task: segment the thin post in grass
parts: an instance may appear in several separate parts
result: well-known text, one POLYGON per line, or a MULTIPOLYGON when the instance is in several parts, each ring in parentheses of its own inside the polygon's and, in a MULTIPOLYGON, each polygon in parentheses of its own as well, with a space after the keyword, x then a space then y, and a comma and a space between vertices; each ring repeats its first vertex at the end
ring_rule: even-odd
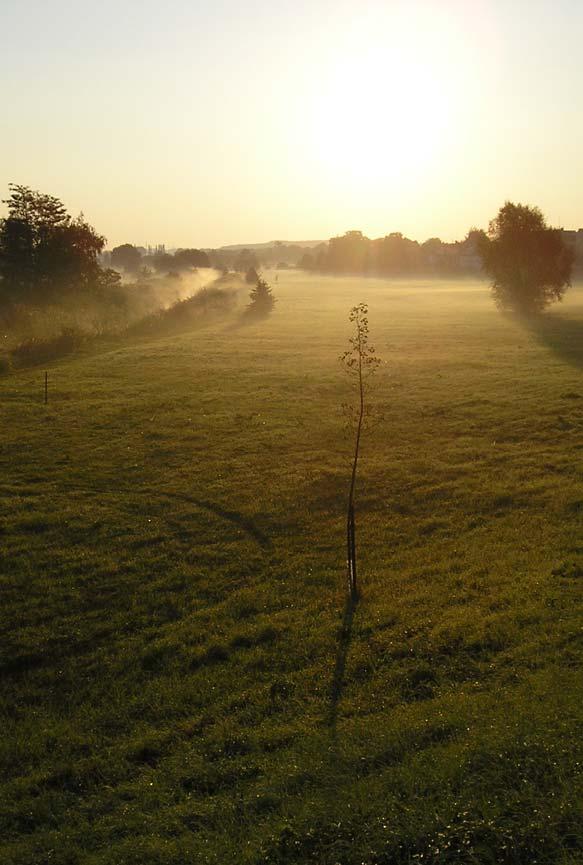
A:
POLYGON ((44 376, 44 404, 47 405, 48 403, 48 371, 45 371, 44 376))
POLYGON ((349 339, 350 348, 342 354, 340 360, 348 374, 356 378, 358 398, 356 405, 346 403, 343 407, 350 422, 356 426, 355 442, 347 509, 347 568, 348 590, 350 598, 354 603, 358 596, 356 554, 355 509, 354 505, 357 471, 360 452, 361 437, 366 416, 370 411, 365 399, 367 390, 366 381, 369 376, 376 371, 381 362, 375 353, 374 347, 369 345, 368 304, 360 303, 351 309, 349 319, 354 326, 353 334, 349 339))

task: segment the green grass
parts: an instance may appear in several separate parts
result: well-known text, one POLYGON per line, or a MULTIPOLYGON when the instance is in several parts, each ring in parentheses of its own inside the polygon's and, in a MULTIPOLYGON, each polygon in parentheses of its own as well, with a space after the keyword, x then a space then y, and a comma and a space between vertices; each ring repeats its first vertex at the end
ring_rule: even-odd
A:
POLYGON ((583 495, 583 296, 577 291, 540 326, 528 328, 496 312, 482 283, 332 279, 282 272, 274 289, 279 302, 271 319, 239 330, 224 323, 171 338, 110 344, 106 350, 55 363, 49 368, 50 403, 43 407, 43 370, 30 369, 0 378, 0 527, 2 716, 0 818, 2 865, 209 865, 479 863, 571 865, 583 861, 581 806, 583 495), (383 360, 373 398, 382 420, 365 437, 357 493, 357 530, 362 598, 352 616, 344 607, 344 514, 351 446, 339 407, 350 391, 337 359, 347 344, 349 307, 368 300, 372 341, 383 360))

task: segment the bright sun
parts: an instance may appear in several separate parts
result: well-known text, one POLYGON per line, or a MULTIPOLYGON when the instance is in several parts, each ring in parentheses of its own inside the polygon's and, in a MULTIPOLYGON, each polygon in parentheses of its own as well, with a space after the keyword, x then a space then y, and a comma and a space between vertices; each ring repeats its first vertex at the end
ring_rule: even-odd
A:
POLYGON ((382 39, 363 44, 356 38, 321 74, 318 84, 318 97, 312 122, 313 152, 322 173, 356 189, 384 184, 392 189, 418 188, 435 166, 447 158, 448 143, 454 134, 463 84, 455 79, 455 66, 442 33, 436 34, 437 27, 418 30, 411 21, 401 21, 389 45, 382 39))

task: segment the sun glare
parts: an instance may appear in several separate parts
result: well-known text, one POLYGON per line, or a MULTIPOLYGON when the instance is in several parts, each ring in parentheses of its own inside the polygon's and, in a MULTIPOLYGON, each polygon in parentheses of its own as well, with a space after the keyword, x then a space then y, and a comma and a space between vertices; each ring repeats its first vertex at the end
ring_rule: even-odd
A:
POLYGON ((454 59, 445 34, 436 35, 437 26, 419 30, 411 20, 400 20, 394 28, 392 38, 388 44, 381 40, 363 43, 356 39, 331 62, 320 77, 317 104, 312 124, 314 153, 323 176, 359 189, 384 184, 392 189, 419 188, 433 169, 447 161, 448 145, 454 135, 463 84, 456 80, 454 59))

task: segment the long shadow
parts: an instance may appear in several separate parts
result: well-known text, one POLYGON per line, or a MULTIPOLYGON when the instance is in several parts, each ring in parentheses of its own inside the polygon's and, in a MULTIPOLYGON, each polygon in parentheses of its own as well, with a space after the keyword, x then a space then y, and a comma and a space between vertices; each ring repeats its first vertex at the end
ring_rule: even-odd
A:
MULTIPOLYGON (((140 492, 156 496, 163 496, 170 499, 176 499, 187 502, 201 509, 206 510, 242 529, 265 550, 271 548, 272 542, 268 535, 259 528, 251 518, 238 511, 230 510, 216 503, 200 499, 190 495, 178 492, 161 490, 157 488, 143 487, 140 492)), ((74 492, 86 491, 94 494, 98 492, 102 494, 111 493, 111 489, 106 486, 97 487, 93 485, 90 489, 77 487, 74 492)))
POLYGON ((176 492, 165 492, 160 490, 156 493, 171 498, 179 499, 190 503, 240 527, 262 547, 266 549, 272 546, 269 538, 260 528, 256 526, 252 519, 237 511, 229 510, 218 504, 197 498, 189 495, 176 492))
POLYGON ((568 363, 579 368, 583 368, 583 318, 568 318, 561 314, 551 313, 534 317, 526 321, 526 325, 536 339, 541 343, 549 348, 563 360, 568 363))
POLYGON ((342 623, 340 631, 334 671, 330 692, 330 707, 326 723, 335 731, 338 713, 338 709, 344 687, 344 681, 347 658, 352 638, 352 628, 354 615, 358 602, 358 598, 354 599, 348 594, 345 604, 342 623))

